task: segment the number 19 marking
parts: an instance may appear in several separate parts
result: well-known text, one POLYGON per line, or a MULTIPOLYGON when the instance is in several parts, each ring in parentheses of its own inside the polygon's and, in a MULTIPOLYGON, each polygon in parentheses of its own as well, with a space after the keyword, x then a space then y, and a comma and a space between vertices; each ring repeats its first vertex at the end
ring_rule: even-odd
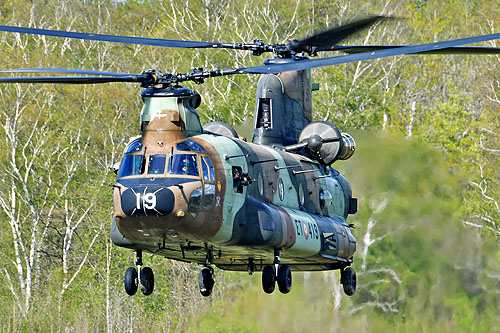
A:
POLYGON ((149 193, 145 194, 142 198, 142 201, 141 198, 141 193, 136 193, 136 209, 140 210, 141 209, 141 200, 142 202, 143 204, 145 209, 155 209, 157 202, 156 195, 153 193, 149 193))

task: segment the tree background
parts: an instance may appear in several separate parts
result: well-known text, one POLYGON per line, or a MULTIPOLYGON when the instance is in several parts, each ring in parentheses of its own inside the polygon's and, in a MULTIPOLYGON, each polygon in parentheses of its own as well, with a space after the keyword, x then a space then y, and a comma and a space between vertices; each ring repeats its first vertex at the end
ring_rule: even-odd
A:
MULTIPOLYGON (((108 238, 112 209, 110 184, 115 178, 109 167, 119 160, 126 140, 139 133, 140 87, 128 83, 80 86, 32 85, 0 85, 0 275, 4 282, 1 292, 0 328, 4 331, 123 331, 127 330, 200 331, 260 331, 272 326, 284 331, 322 330, 491 331, 500 330, 500 251, 499 164, 500 142, 500 77, 495 69, 500 56, 433 55, 397 57, 312 70, 313 81, 320 83, 320 90, 313 93, 314 117, 332 122, 356 136, 359 149, 351 160, 335 165, 351 182, 360 203, 358 212, 349 222, 355 224, 358 247, 354 266, 358 272, 359 290, 353 298, 342 297, 336 273, 293 273, 294 287, 290 295, 265 295, 260 289, 260 275, 216 271, 216 293, 204 299, 197 290, 198 267, 146 255, 145 260, 156 272, 156 290, 150 297, 127 297, 122 288, 123 271, 134 262, 132 252, 113 246, 108 238)), ((0 3, 0 24, 131 36, 229 42, 249 42, 257 38, 274 44, 347 22, 359 14, 386 14, 401 19, 376 27, 347 41, 351 44, 415 44, 499 32, 500 7, 497 1, 309 1, 253 0, 245 3, 223 0, 117 1, 105 0, 24 0, 0 3)), ((137 73, 150 68, 172 72, 185 72, 196 66, 207 69, 244 67, 261 64, 264 58, 232 50, 180 50, 0 33, 0 56, 3 68, 55 67, 137 73)), ((203 86, 187 84, 201 93, 203 102, 199 110, 203 122, 222 120, 248 132, 248 119, 252 117, 257 76, 245 75, 208 80, 203 86)), ((499 46, 498 40, 487 45, 499 46)))

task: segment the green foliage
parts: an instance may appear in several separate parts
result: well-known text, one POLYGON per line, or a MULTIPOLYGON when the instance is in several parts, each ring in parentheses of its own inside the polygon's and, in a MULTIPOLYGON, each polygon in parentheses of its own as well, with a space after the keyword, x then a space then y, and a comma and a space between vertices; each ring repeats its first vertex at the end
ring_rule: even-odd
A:
POLYGON ((333 295, 339 295, 335 288, 339 280, 337 272, 313 273, 293 273, 293 291, 287 295, 276 293, 268 296, 261 291, 260 276, 246 278, 252 283, 223 300, 221 305, 200 318, 194 325, 197 331, 245 331, 258 332, 273 326, 277 332, 331 331, 473 331, 484 332, 497 330, 500 324, 499 317, 491 314, 500 306, 500 299, 485 285, 497 281, 488 272, 487 262, 498 262, 487 248, 496 246, 495 242, 482 239, 461 224, 462 197, 457 175, 450 173, 445 160, 441 154, 431 147, 415 140, 407 142, 402 138, 370 133, 357 133, 359 150, 353 158, 342 165, 342 169, 352 182, 354 194, 361 196, 359 211, 350 221, 355 224, 355 235, 358 240, 358 252, 355 256, 354 266, 357 271, 358 290, 352 298, 343 296, 341 308, 335 308, 333 295), (367 264, 363 269, 364 250, 367 231, 371 233, 371 239, 384 238, 371 244, 366 256, 367 264), (376 224, 368 231, 369 219, 376 224))

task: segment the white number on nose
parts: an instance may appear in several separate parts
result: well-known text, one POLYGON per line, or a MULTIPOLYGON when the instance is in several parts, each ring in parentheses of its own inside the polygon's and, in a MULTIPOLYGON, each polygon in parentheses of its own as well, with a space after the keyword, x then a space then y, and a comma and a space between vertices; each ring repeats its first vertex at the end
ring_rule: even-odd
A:
POLYGON ((144 205, 146 209, 154 209, 156 206, 156 195, 153 193, 147 193, 144 197, 144 205))
POLYGON ((146 209, 155 209, 157 203, 157 199, 155 194, 153 193, 148 193, 143 196, 141 200, 141 193, 136 193, 136 207, 139 211, 141 208, 141 201, 146 209))

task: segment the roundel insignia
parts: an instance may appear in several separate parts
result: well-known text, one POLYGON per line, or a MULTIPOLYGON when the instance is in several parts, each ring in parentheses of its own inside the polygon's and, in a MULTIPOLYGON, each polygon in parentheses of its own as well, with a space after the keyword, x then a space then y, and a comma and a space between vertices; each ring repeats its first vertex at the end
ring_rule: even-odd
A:
POLYGON ((219 180, 217 183, 217 188, 220 193, 221 190, 221 183, 219 180))
POLYGON ((278 184, 278 187, 279 197, 282 202, 284 199, 285 192, 284 191, 284 186, 283 181, 280 177, 278 184))
POLYGON ((308 239, 309 233, 308 228, 306 224, 303 224, 303 227, 305 239, 308 239))

